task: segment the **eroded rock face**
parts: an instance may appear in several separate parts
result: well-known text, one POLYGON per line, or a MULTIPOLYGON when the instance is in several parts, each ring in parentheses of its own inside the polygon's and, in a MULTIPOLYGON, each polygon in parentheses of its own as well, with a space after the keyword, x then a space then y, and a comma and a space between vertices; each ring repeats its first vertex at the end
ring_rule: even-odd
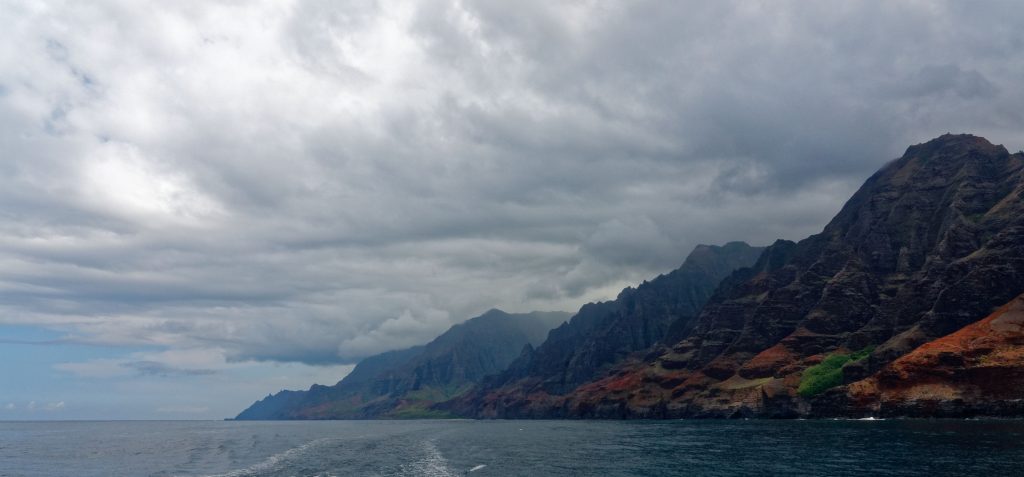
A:
POLYGON ((802 371, 830 354, 876 347, 869 358, 843 369, 845 383, 861 379, 921 345, 958 330, 1024 291, 1024 157, 971 135, 946 135, 912 148, 870 178, 821 233, 796 243, 781 240, 767 249, 753 267, 727 277, 693 322, 672 336, 679 339, 645 359, 622 363, 603 377, 557 396, 504 389, 485 397, 484 415, 504 416, 657 417, 688 416, 797 416, 813 412, 810 401, 796 393, 802 371))
POLYGON ((886 366, 869 378, 852 383, 823 398, 816 412, 840 412, 853 415, 955 417, 1024 415, 1024 295, 1021 295, 989 316, 954 333, 923 345, 886 366))

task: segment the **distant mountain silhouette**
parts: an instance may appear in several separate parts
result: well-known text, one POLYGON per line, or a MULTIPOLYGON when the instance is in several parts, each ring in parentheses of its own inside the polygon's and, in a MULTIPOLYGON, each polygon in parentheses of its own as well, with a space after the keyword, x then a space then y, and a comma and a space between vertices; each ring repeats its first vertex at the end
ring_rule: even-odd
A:
POLYGON ((523 346, 540 343, 549 330, 569 317, 568 313, 555 312, 547 313, 510 314, 493 309, 480 316, 454 326, 428 344, 369 357, 360 362, 351 373, 334 386, 313 385, 308 391, 281 391, 255 403, 235 418, 240 420, 263 419, 350 419, 388 417, 417 417, 438 416, 437 412, 428 409, 431 404, 451 398, 466 390, 485 376, 502 370, 517 357, 523 346))
POLYGON ((563 394, 600 375, 612 366, 623 361, 634 353, 646 350, 667 336, 684 333, 693 326, 693 321, 722 279, 738 269, 754 264, 764 249, 733 241, 723 246, 698 245, 678 269, 633 288, 624 289, 614 301, 584 305, 569 322, 552 331, 545 342, 538 349, 526 348, 522 356, 500 375, 487 379, 483 385, 461 399, 462 404, 472 407, 484 396, 491 393, 506 394, 532 399, 537 391, 547 394, 563 394))

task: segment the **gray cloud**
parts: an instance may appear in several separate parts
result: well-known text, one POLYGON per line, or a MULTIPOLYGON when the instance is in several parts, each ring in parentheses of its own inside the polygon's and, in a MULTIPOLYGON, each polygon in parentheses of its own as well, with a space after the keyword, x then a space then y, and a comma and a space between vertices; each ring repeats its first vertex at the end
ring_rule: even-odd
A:
POLYGON ((109 345, 218 350, 227 360, 297 361, 316 364, 352 362, 367 354, 424 342, 456 322, 495 306, 514 311, 576 308, 584 301, 612 298, 620 288, 674 268, 696 243, 797 239, 819 230, 865 177, 908 146, 948 131, 974 132, 1018 150, 1024 143, 1024 94, 1018 84, 1024 73, 1024 10, 1011 1, 971 5, 954 2, 868 2, 844 5, 786 2, 454 2, 437 0, 412 4, 370 1, 146 6, 103 2, 0 5, 0 101, 0 323, 36 324, 60 331, 70 341, 109 345))
POLYGON ((185 369, 172 367, 160 362, 154 361, 136 361, 124 363, 124 366, 136 371, 141 375, 166 377, 175 375, 196 376, 216 374, 216 370, 204 369, 185 369))

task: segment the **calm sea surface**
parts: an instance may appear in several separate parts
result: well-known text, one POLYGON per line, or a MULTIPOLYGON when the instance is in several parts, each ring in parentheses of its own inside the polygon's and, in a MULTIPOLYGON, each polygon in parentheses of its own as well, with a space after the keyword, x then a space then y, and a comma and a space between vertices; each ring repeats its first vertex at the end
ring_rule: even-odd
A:
POLYGON ((640 476, 812 475, 819 476, 896 475, 900 476, 979 475, 988 477, 1024 475, 1024 421, 748 421, 429 421, 238 422, 0 422, 0 476, 266 476, 533 476, 556 475, 640 476))

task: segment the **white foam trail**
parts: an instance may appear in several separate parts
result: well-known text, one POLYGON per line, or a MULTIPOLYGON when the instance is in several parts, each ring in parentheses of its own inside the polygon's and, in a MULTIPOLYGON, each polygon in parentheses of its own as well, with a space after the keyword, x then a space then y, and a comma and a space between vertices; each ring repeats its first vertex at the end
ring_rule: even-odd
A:
POLYGON ((482 465, 478 465, 470 469, 469 472, 474 472, 478 470, 480 470, 486 467, 486 465, 480 464, 482 465))
POLYGON ((450 468, 447 461, 440 452, 432 441, 426 440, 421 443, 421 447, 423 454, 422 458, 412 463, 409 472, 412 475, 426 477, 455 477, 459 475, 450 468))
POLYGON ((291 458, 298 455, 315 446, 330 440, 329 438, 321 438, 306 443, 299 446, 271 456, 260 462, 251 466, 221 474, 211 474, 204 477, 244 477, 257 474, 271 470, 284 460, 291 458))

